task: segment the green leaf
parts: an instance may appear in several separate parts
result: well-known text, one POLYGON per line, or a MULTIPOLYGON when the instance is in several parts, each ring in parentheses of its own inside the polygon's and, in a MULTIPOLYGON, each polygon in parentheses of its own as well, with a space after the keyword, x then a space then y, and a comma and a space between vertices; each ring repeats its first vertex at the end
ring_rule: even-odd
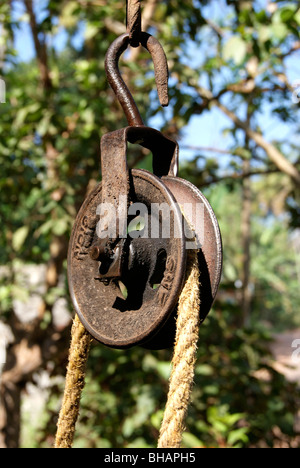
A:
POLYGON ((287 23, 289 22, 294 18, 296 10, 297 7, 294 5, 286 5, 288 6, 284 6, 280 11, 280 17, 282 22, 287 23))
POLYGON ((55 221, 53 227, 53 233, 58 236, 62 236, 63 235, 67 232, 68 228, 68 224, 67 220, 62 219, 57 221, 55 221))
POLYGON ((213 367, 209 365, 204 364, 202 365, 198 365, 196 368, 196 372, 195 370, 196 375, 209 376, 213 375, 214 371, 213 367))
POLYGON ((96 36, 99 32, 99 26, 97 26, 93 24, 88 24, 86 28, 85 34, 85 38, 87 41, 90 40, 96 36))
POLYGON ((245 60, 247 53, 247 43, 239 36, 233 36, 225 45, 223 49, 223 57, 225 61, 229 61, 232 60, 234 61, 236 65, 241 65, 245 60))
POLYGON ((152 415, 151 416, 151 422, 154 428, 155 428, 158 430, 160 429, 164 414, 164 410, 160 410, 158 411, 152 415))
POLYGON ((16 252, 20 251, 24 244, 29 233, 29 227, 27 226, 23 226, 16 231, 13 236, 12 243, 13 248, 16 252))
POLYGON ((265 43, 272 37, 272 28, 266 25, 261 25, 258 30, 258 34, 259 42, 264 44, 265 43))
POLYGON ((294 18, 298 24, 299 26, 300 24, 300 8, 295 15, 294 18))
POLYGON ((281 41, 282 40, 288 35, 288 30, 287 26, 283 23, 278 23, 276 24, 275 24, 271 27, 273 36, 279 40, 281 41))
POLYGON ((125 300, 128 298, 128 290, 126 286, 125 286, 123 282, 119 281, 119 284, 120 290, 125 300))
POLYGON ((145 439, 144 439, 140 437, 140 438, 135 439, 134 441, 127 445, 127 447, 128 449, 133 448, 139 448, 146 449, 151 448, 151 445, 148 444, 145 439))
POLYGON ((40 228, 35 232, 36 236, 47 235, 51 232, 54 223, 53 219, 50 219, 40 226, 40 228))
POLYGON ((60 18, 60 24, 65 27, 67 28, 71 28, 75 26, 78 22, 78 18, 75 14, 75 13, 78 8, 78 2, 74 1, 70 1, 72 2, 67 2, 67 3, 62 10, 60 18))
POLYGON ((226 278, 230 281, 234 282, 237 278, 237 273, 234 265, 230 263, 229 264, 229 260, 224 266, 224 274, 226 278))
POLYGON ((0 289, 0 303, 5 300, 9 298, 11 293, 11 288, 8 286, 1 286, 0 289))
POLYGON ((250 430, 246 427, 242 427, 242 428, 237 429, 230 432, 228 437, 227 441, 230 446, 234 446, 235 445, 239 442, 241 442, 244 444, 248 442, 249 440, 247 434, 249 431, 250 430))
POLYGON ((164 380, 168 380, 170 376, 171 370, 171 364, 168 362, 159 362, 157 365, 157 370, 159 374, 164 380))
POLYGON ((138 231, 138 232, 142 231, 145 227, 145 218, 141 216, 137 216, 134 220, 132 220, 128 226, 128 234, 132 233, 130 232, 134 232, 138 231))
POLYGON ((201 448, 204 446, 202 442, 194 435, 188 432, 184 432, 182 440, 184 448, 201 448))
POLYGON ((12 295, 13 298, 18 300, 18 301, 26 303, 28 301, 29 297, 29 293, 28 288, 23 287, 16 285, 12 285, 11 291, 12 295))

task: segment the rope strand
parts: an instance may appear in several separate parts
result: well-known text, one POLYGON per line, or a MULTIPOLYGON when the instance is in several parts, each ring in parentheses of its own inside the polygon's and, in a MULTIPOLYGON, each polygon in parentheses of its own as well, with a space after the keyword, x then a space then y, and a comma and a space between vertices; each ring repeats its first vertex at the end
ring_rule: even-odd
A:
POLYGON ((172 363, 172 370, 168 397, 158 443, 158 448, 180 448, 182 440, 182 435, 185 429, 185 421, 190 400, 194 377, 197 347, 199 332, 200 318, 199 276, 198 253, 195 251, 189 251, 188 259, 187 280, 179 300, 176 339, 172 363))
POLYGON ((129 34, 130 41, 130 45, 135 48, 139 47, 141 38, 142 26, 141 2, 142 0, 126 0, 127 10, 127 30, 129 34))
POLYGON ((69 354, 69 362, 67 372, 64 396, 57 426, 57 431, 55 444, 55 448, 72 448, 74 437, 76 423, 79 415, 80 401, 85 382, 86 365, 88 359, 89 351, 92 340, 91 336, 84 327, 76 314, 72 328, 72 337, 69 354))

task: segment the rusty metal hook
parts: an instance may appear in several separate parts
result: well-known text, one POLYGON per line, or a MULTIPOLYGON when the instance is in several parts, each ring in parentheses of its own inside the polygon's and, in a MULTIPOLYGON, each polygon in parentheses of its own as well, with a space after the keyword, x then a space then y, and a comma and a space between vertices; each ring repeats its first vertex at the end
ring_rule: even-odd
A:
MULTIPOLYGON (((108 80, 123 109, 130 126, 145 126, 133 97, 130 92, 121 75, 118 64, 120 58, 123 53, 128 47, 130 43, 130 37, 128 32, 115 40, 107 51, 105 62, 105 68, 108 80)), ((140 37, 142 46, 149 51, 153 60, 155 72, 155 76, 160 103, 163 107, 167 107, 169 103, 168 90, 168 83, 169 73, 167 59, 161 44, 154 37, 147 33, 142 32, 140 37)))

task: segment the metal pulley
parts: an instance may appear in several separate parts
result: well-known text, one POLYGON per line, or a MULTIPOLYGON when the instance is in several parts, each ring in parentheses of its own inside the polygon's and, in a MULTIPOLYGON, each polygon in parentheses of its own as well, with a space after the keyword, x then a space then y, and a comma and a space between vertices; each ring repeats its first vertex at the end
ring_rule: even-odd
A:
MULTIPOLYGON (((106 70, 108 79, 120 102, 128 119, 129 127, 104 135, 101 142, 102 181, 88 197, 79 212, 74 226, 70 243, 68 261, 68 276, 71 295, 74 306, 83 324, 95 339, 108 346, 120 349, 140 345, 150 349, 163 349, 173 346, 175 336, 177 303, 185 281, 187 248, 199 249, 199 263, 201 275, 201 322, 205 319, 214 301, 221 277, 222 263, 222 243, 218 223, 211 207, 201 192, 190 183, 177 177, 179 153, 178 144, 161 133, 144 125, 135 103, 119 72, 118 65, 119 58, 129 45, 131 35, 125 34, 116 40, 109 49, 106 58, 106 70), (138 144, 149 149, 153 155, 153 174, 143 170, 129 170, 127 163, 127 143, 138 144)), ((150 52, 154 62, 158 90, 162 104, 168 105, 168 74, 167 61, 161 45, 151 35, 140 33, 140 42, 150 52)))

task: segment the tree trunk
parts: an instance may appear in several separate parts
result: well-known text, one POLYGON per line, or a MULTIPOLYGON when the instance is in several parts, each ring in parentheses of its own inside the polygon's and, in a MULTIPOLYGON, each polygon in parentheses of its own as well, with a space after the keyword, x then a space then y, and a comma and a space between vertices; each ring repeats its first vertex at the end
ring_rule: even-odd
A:
MULTIPOLYGON (((46 310, 52 311, 52 305, 45 303, 42 308, 39 315, 33 323, 25 324, 20 323, 12 310, 10 324, 15 336, 15 344, 8 349, 7 360, 0 383, 0 448, 18 448, 20 444, 21 403, 22 389, 26 387, 27 382, 31 381, 33 373, 43 366, 49 359, 56 360, 58 356, 62 356, 62 349, 66 351, 67 358, 67 342, 64 330, 57 330, 51 325, 45 330, 41 330, 40 323, 46 310)), ((40 85, 46 97, 50 101, 53 90, 48 64, 47 47, 45 37, 39 33, 39 28, 33 8, 33 0, 23 0, 27 11, 40 72, 40 85)), ((66 237, 52 236, 49 248, 51 256, 47 266, 46 279, 46 295, 49 290, 57 286, 63 269, 63 263, 67 255, 68 243, 66 237)), ((59 170, 57 162, 58 153, 55 148, 55 143, 52 136, 45 134, 43 141, 47 166, 47 189, 55 191, 59 181, 59 170)))
POLYGON ((1 385, 0 394, 0 448, 6 448, 10 449, 19 448, 21 409, 21 388, 20 384, 12 382, 8 382, 5 384, 1 385))
MULTIPOLYGON (((244 177, 242 185, 242 215, 241 224, 242 246, 243 252, 242 265, 242 292, 241 305, 243 326, 247 325, 249 323, 251 314, 251 306, 252 294, 250 288, 251 249, 251 222, 252 202, 251 177, 244 177)), ((247 174, 251 173, 251 150, 250 139, 247 133, 245 131, 245 149, 248 150, 249 154, 248 158, 245 158, 243 162, 243 173, 247 174)), ((251 127, 251 120, 253 116, 251 109, 251 95, 250 95, 247 112, 247 126, 251 127)))
MULTIPOLYGON (((251 302, 252 296, 250 288, 250 277, 251 255, 250 249, 251 243, 251 204, 252 200, 251 183, 251 178, 243 178, 242 197, 242 224, 241 228, 242 234, 243 261, 242 276, 242 294, 241 303, 243 323, 245 325, 249 323, 251 312, 251 302)), ((243 164, 243 173, 249 173, 251 166, 250 160, 246 159, 243 164)))

